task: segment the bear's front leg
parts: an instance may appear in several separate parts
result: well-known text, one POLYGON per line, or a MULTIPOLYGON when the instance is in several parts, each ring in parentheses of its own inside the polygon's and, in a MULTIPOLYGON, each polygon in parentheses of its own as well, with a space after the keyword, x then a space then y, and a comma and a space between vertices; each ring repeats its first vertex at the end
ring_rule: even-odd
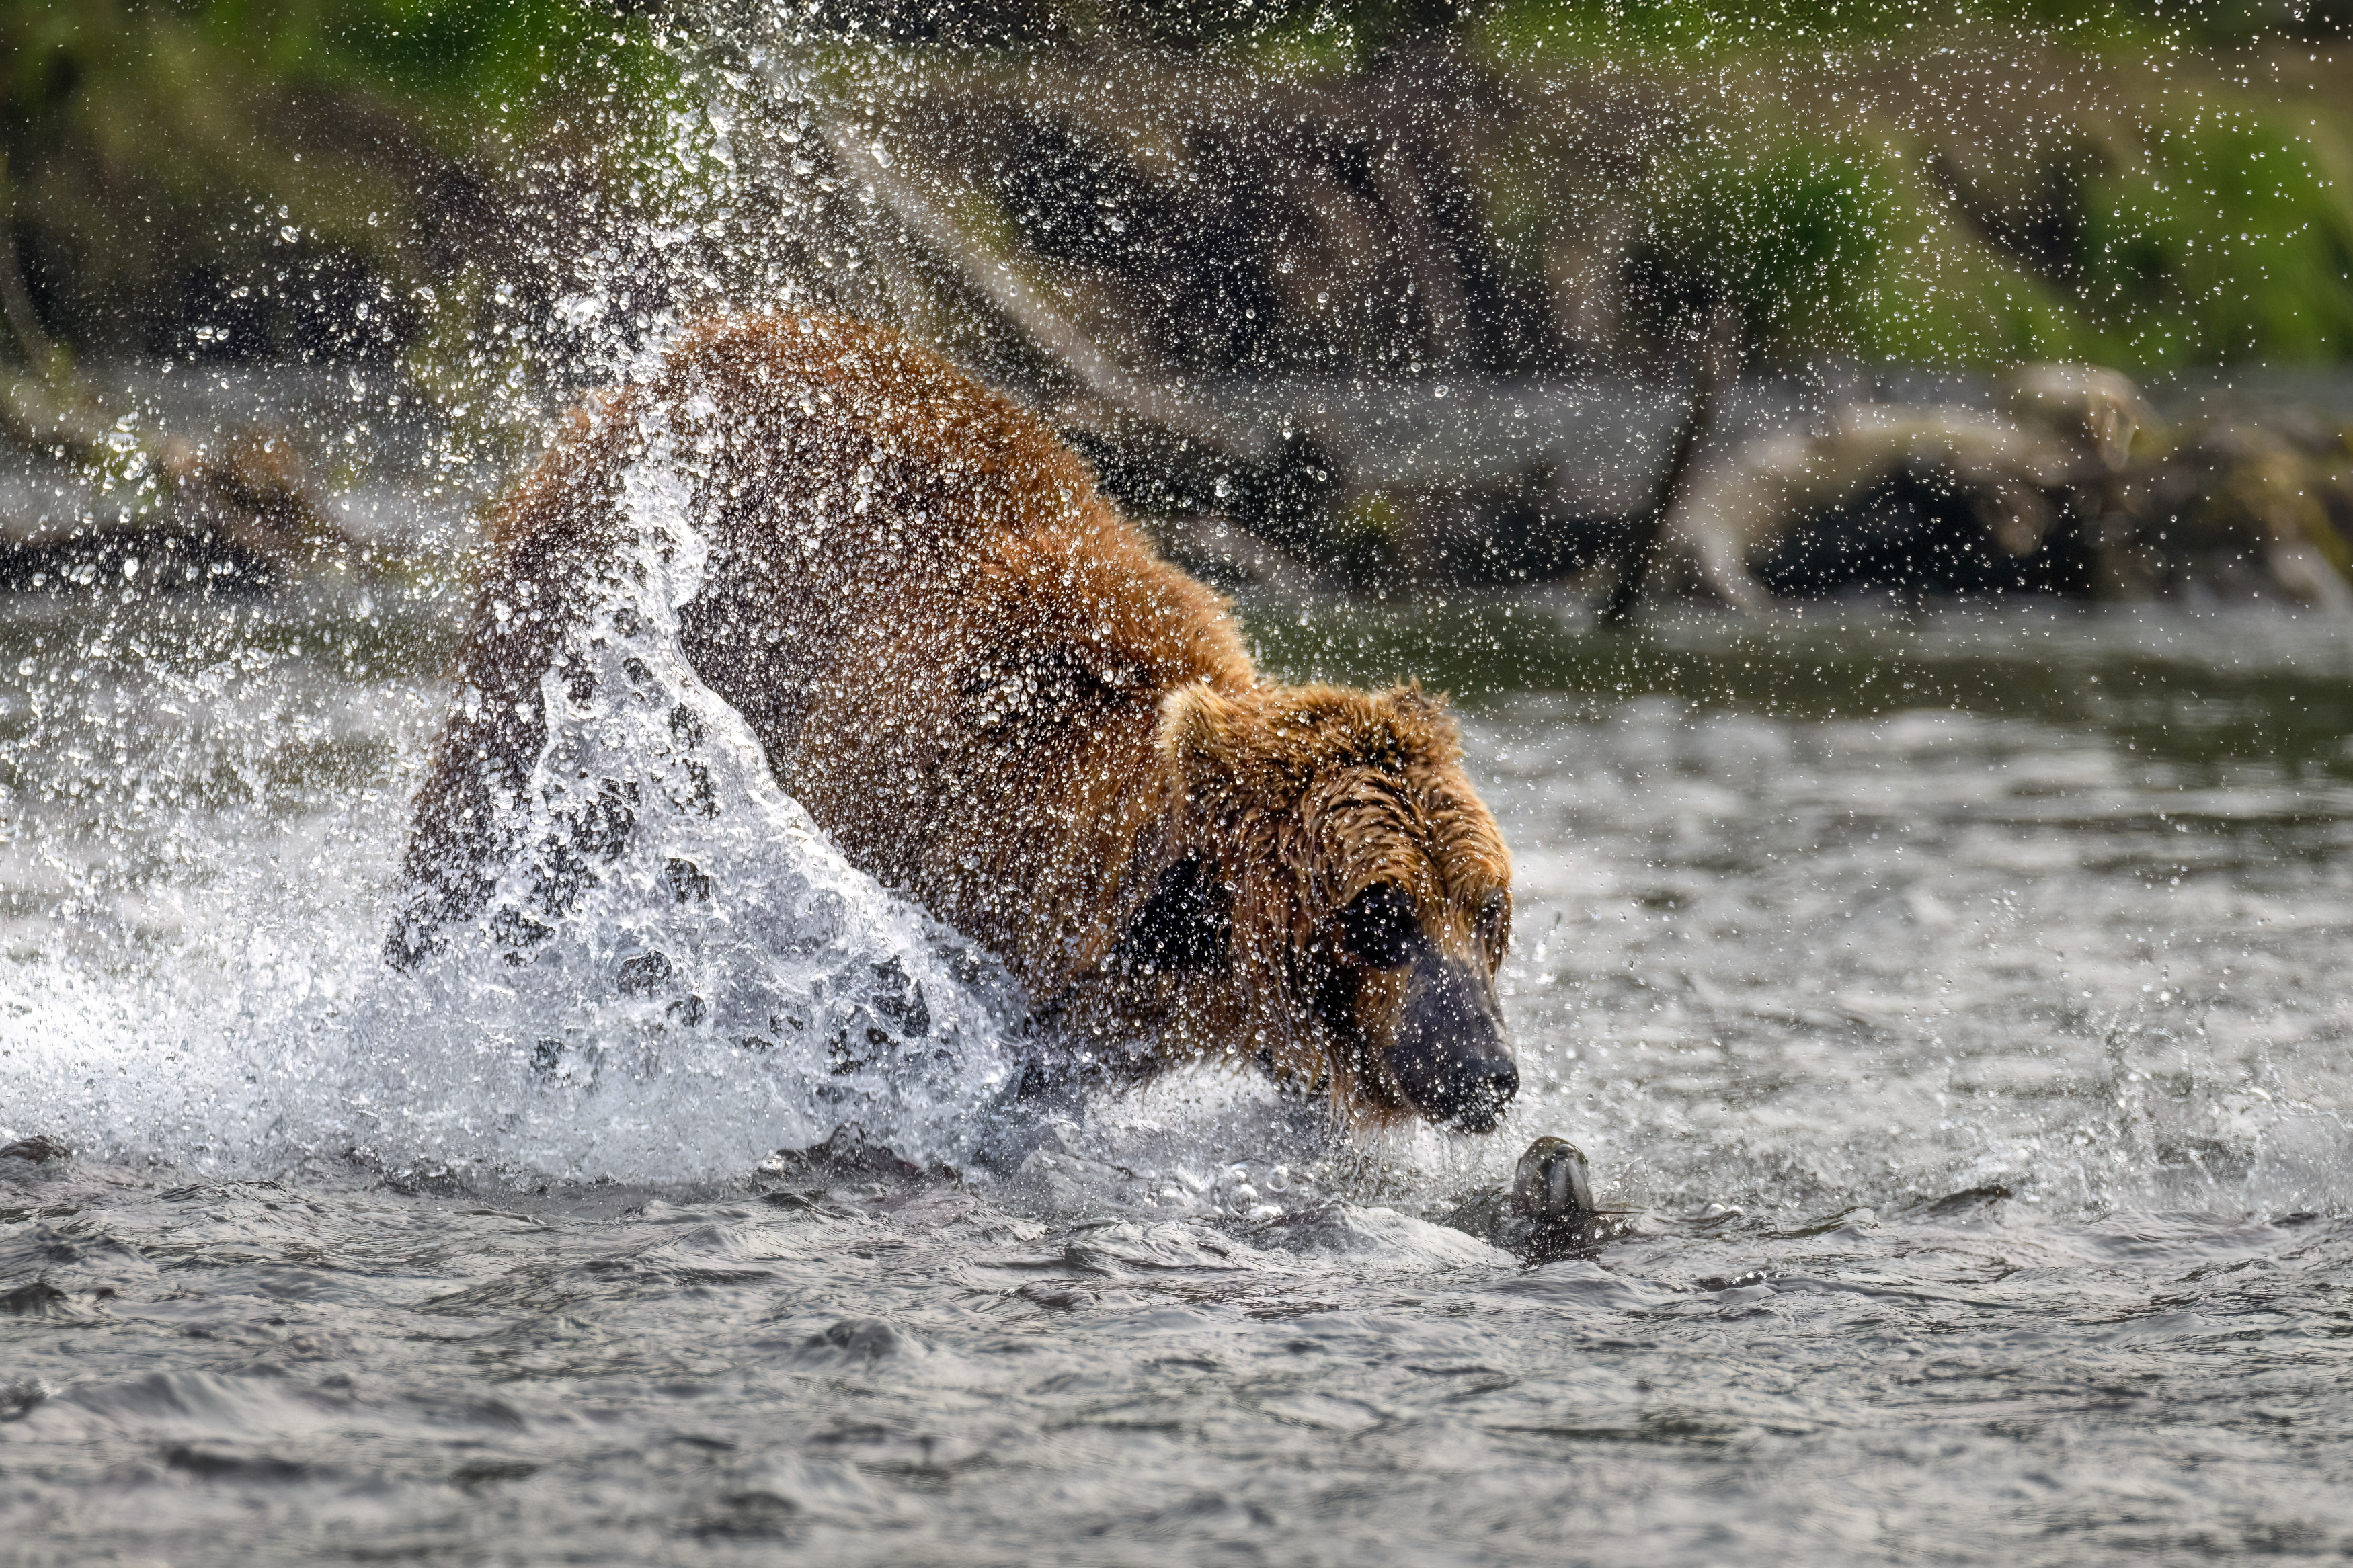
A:
POLYGON ((977 1165, 1003 1176, 1014 1173, 1056 1125, 1083 1122, 1090 1095, 1133 1088, 1156 1075, 1166 1064, 1150 1040, 1067 993, 1056 1005, 1032 1013, 1024 1024, 1016 1048, 1015 1066, 1002 1088, 980 1111, 971 1157, 977 1165))

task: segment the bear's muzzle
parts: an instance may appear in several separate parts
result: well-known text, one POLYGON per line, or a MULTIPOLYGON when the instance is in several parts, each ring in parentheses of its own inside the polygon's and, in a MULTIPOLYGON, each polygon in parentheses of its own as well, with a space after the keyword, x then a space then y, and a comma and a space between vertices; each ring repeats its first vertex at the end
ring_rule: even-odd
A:
POLYGON ((1408 1104, 1435 1122, 1461 1131, 1482 1133, 1493 1131, 1519 1088, 1519 1076, 1505 1037, 1492 977, 1467 963, 1429 952, 1416 962, 1388 1067, 1408 1104))

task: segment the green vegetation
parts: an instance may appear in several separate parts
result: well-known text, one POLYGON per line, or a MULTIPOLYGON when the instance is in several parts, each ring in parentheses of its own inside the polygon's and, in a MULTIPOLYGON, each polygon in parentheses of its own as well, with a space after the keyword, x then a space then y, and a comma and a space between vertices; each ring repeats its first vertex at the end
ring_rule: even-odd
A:
POLYGON ((1654 5, 1627 4, 1622 0, 1504 0, 1475 23, 1485 45, 1496 53, 1527 58, 1664 57, 1688 61, 1797 47, 1883 43, 1934 46, 1958 37, 2022 38, 2093 50, 2156 43, 2226 48, 2285 39, 2335 40, 2353 19, 2353 7, 2336 0, 2284 8, 2241 0, 2168 5, 2159 0, 1758 0, 1727 5, 1716 0, 1674 0, 1654 5))
POLYGON ((366 350, 408 333, 419 288, 446 278, 489 189, 517 178, 565 121, 576 139, 630 123, 667 84, 670 62, 648 43, 647 27, 599 5, 539 0, 488 5, 459 0, 7 0, 0 15, 0 139, 18 258, 45 325, 65 340, 108 352, 366 350))
POLYGON ((1535 278, 1589 249, 1594 233, 1627 233, 1671 298, 1716 291, 1738 306, 1755 353, 1785 363, 1826 352, 1873 359, 1989 365, 2031 358, 2085 358, 2137 371, 2247 361, 2332 364, 2353 356, 2353 102, 2316 89, 2353 86, 2352 60, 2272 88, 2245 86, 2257 71, 2187 54, 2112 59, 2042 46, 1947 43, 1927 53, 1877 45, 1802 55, 1746 53, 1712 67, 1583 60, 1530 67, 1518 79, 1524 95, 1588 104, 1614 91, 1646 106, 1648 136, 1635 156, 1597 160, 1588 113, 1517 145, 1488 178, 1488 207, 1523 274, 1535 278))
MULTIPOLYGON (((2353 358, 2353 57, 2341 48, 2348 0, 2183 5, 2150 0, 1500 0, 1500 4, 1138 1, 938 7, 891 0, 835 0, 791 23, 837 67, 880 40, 903 77, 969 61, 1171 49, 1200 68, 1303 83, 1373 80, 1406 55, 1444 56, 1515 109, 1463 170, 1511 273, 1581 332, 1658 342, 1697 300, 1729 303, 1756 360, 1788 363, 1823 355, 1989 365, 2025 357, 2086 357, 2134 370, 2246 360, 2333 364, 2353 358)), ((500 309, 544 312, 563 286, 511 258, 557 210, 612 213, 649 201, 640 173, 699 43, 728 30, 628 0, 0 0, 0 198, 37 323, 58 341, 101 352, 438 355, 485 333, 500 309)))

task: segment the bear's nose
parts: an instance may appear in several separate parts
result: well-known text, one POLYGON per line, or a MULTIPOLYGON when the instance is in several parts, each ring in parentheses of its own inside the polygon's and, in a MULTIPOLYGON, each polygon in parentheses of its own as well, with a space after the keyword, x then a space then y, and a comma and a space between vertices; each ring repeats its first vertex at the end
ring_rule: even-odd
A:
POLYGON ((1482 1133, 1494 1129, 1519 1088, 1519 1075, 1504 1037, 1491 978, 1461 963, 1432 956, 1417 964, 1389 1065, 1408 1102, 1430 1120, 1465 1132, 1482 1133))
POLYGON ((1427 1108, 1427 1113, 1447 1126, 1471 1134, 1493 1131, 1520 1086, 1515 1062, 1506 1054, 1466 1065, 1444 1079, 1434 1105, 1427 1108))

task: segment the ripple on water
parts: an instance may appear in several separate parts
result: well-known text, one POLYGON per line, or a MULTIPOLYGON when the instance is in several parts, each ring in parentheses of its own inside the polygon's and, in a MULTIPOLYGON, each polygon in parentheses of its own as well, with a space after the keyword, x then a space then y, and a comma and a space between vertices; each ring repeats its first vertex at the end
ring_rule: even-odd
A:
MULTIPOLYGON (((1750 689, 1613 690, 1570 668, 1466 707, 1471 759, 1518 853, 1518 938, 1504 981, 1528 1090, 1493 1142, 1410 1132, 1346 1146, 1246 1078, 1188 1075, 1051 1131, 1019 1182, 832 1176, 759 1158, 830 1130, 833 1101, 777 1109, 791 1079, 758 1052, 650 1054, 638 998, 535 999, 494 972, 440 1014, 386 986, 378 961, 406 790, 440 693, 415 674, 361 678, 305 643, 308 610, 253 606, 213 664, 88 658, 98 626, 12 650, 5 781, 16 817, 0 858, 0 1138, 63 1133, 81 1160, 0 1160, 0 1535, 24 1561, 516 1554, 621 1563, 797 1550, 833 1561, 1188 1559, 2092 1562, 2352 1551, 2347 1005, 2333 975, 2353 916, 2342 648, 2280 622, 1957 618, 1843 635, 1947 684, 1949 697, 1857 719, 1750 689), (1433 1223, 1542 1131, 1568 1134, 1590 1153, 1602 1203, 1642 1211, 1599 1255, 1535 1268, 1433 1223), (2038 672, 2000 701, 1961 679, 1987 666, 2038 672)), ((954 1005, 952 948, 873 902, 882 946, 838 956, 942 980, 934 1016, 954 1005)), ((1812 631, 1769 656, 1798 675, 1840 654, 1812 631)))

